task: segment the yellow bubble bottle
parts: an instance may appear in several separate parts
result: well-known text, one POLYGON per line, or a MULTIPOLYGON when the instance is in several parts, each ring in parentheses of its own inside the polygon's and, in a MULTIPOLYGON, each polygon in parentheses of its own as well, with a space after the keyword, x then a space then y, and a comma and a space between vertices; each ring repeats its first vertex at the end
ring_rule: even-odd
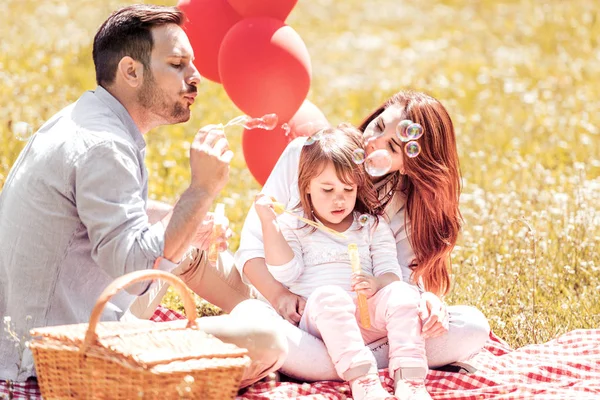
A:
MULTIPOLYGON (((367 301, 367 299, 365 295, 361 293, 357 293, 357 299, 359 311, 360 319, 360 323, 362 327, 366 328, 370 328, 371 325, 367 301)), ((350 258, 352 270, 353 273, 358 274, 362 272, 359 255, 358 248, 355 243, 351 243, 347 245, 350 258)))
POLYGON ((214 224, 213 231, 211 235, 209 248, 208 253, 208 259, 213 265, 217 265, 219 253, 218 243, 216 241, 217 238, 223 234, 222 229, 222 225, 224 221, 225 217, 225 205, 222 203, 217 203, 215 207, 214 214, 214 224))

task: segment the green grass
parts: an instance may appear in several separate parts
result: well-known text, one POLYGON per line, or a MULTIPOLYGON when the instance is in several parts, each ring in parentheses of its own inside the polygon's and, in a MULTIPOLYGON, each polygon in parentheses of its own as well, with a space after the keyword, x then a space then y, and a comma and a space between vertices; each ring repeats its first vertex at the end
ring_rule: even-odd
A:
MULTIPOLYGON (((334 124, 345 121, 356 123, 396 90, 411 88, 424 91, 440 99, 448 107, 456 126, 464 185, 461 209, 465 219, 463 234, 453 254, 454 284, 449 303, 475 305, 487 315, 495 332, 516 346, 547 340, 568 330, 599 326, 600 304, 597 299, 600 282, 600 88, 599 9, 587 0, 558 1, 428 0, 314 1, 300 0, 287 22, 303 37, 312 58, 313 80, 309 97, 334 124)), ((123 1, 3 0, 0 11, 0 187, 24 143, 15 139, 9 127, 12 121, 26 121, 35 128, 82 93, 95 87, 91 50, 92 35, 111 10, 129 2, 123 1)), ((189 183, 187 145, 200 125, 225 121, 239 114, 219 85, 204 81, 191 120, 186 124, 161 128, 149 133, 147 163, 151 176, 150 197, 172 203, 189 183)), ((219 200, 226 203, 233 230, 239 234, 247 208, 259 188, 245 167, 239 131, 228 136, 236 154, 230 180, 219 200)), ((177 306, 179 300, 171 292, 168 302, 177 306)), ((240 236, 234 236, 230 247, 236 249, 240 236)))

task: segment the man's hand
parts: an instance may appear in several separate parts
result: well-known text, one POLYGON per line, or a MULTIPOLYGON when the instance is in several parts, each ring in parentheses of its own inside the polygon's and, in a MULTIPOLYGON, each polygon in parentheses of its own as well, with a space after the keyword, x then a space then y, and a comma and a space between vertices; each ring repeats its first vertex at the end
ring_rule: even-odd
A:
POLYGON ((351 283, 352 291, 363 294, 368 298, 372 297, 376 293, 377 293, 382 286, 377 278, 373 276, 361 274, 357 274, 353 273, 351 277, 351 283))
POLYGON ((207 230, 203 229, 198 233, 199 228, 211 204, 228 180, 230 164, 233 154, 229 149, 228 144, 221 127, 213 125, 202 129, 196 134, 190 149, 190 158, 191 180, 189 188, 184 191, 174 208, 172 213, 167 214, 161 221, 166 228, 163 254, 165 258, 173 262, 179 262, 189 249, 193 241, 200 242, 207 230), (194 237, 198 235, 200 239, 194 237))
POLYGON ((421 295, 421 301, 419 307, 419 315, 423 324, 422 327, 422 336, 425 338, 432 338, 440 336, 448 332, 449 328, 449 317, 446 305, 442 302, 438 296, 430 292, 426 292, 421 295))
POLYGON ((229 226, 229 220, 225 217, 223 217, 220 230, 215 230, 214 220, 214 216, 212 212, 209 212, 197 229, 194 235, 191 245, 201 250, 208 250, 211 244, 211 239, 218 243, 218 247, 219 253, 228 249, 228 240, 232 237, 232 232, 229 226), (212 236, 215 231, 219 233, 219 236, 214 237, 212 236))
POLYGON ((268 299, 271 304, 282 317, 292 324, 297 326, 302 316, 307 301, 302 297, 297 295, 283 287, 278 292, 277 296, 273 297, 272 299, 268 299))
POLYGON ((190 187, 204 191, 209 197, 215 197, 225 185, 229 177, 229 165, 232 158, 233 154, 230 150, 222 128, 217 125, 209 125, 199 130, 194 139, 191 146, 190 151, 191 182, 190 187))

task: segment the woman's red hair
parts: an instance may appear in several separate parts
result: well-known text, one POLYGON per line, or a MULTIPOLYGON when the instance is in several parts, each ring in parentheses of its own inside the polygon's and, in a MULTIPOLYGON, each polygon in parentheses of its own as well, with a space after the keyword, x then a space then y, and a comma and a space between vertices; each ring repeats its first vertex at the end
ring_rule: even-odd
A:
POLYGON ((416 257, 412 264, 414 282, 423 281, 426 290, 441 296, 449 293, 451 282, 450 278, 451 268, 450 254, 457 241, 462 219, 459 209, 459 199, 461 188, 460 169, 453 124, 448 112, 439 101, 423 93, 408 91, 404 91, 396 94, 364 120, 359 129, 364 132, 368 124, 376 118, 388 107, 397 107, 402 113, 401 119, 409 119, 423 126, 424 134, 418 141, 421 146, 421 153, 415 158, 404 157, 405 174, 401 175, 397 172, 395 189, 403 193, 406 198, 406 216, 410 222, 410 241, 416 257))

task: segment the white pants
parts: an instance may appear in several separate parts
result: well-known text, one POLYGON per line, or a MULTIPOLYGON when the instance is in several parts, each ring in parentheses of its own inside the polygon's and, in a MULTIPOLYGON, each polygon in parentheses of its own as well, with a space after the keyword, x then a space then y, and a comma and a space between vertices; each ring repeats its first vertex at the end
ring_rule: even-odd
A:
MULTIPOLYGON (((225 251, 216 267, 198 258, 186 263, 177 271, 189 287, 201 297, 235 316, 246 317, 255 323, 273 325, 279 333, 283 333, 288 341, 288 355, 281 370, 288 375, 304 381, 340 380, 323 341, 291 324, 278 315, 268 303, 254 299, 256 291, 243 283, 233 263, 233 256, 225 251)), ((439 337, 426 339, 425 345, 429 368, 434 368, 467 359, 482 349, 489 336, 490 328, 486 317, 476 308, 468 306, 449 306, 449 332, 439 337)), ((156 287, 144 296, 138 298, 131 309, 132 313, 140 317, 149 318, 161 300, 167 288, 164 284, 156 287)), ((379 368, 387 368, 389 349, 386 337, 369 344, 379 368)))
MULTIPOLYGON (((236 313, 255 316, 263 320, 270 317, 278 330, 284 333, 288 340, 288 355, 281 369, 283 373, 294 378, 307 381, 341 380, 322 340, 317 338, 293 325, 278 315, 276 311, 266 302, 254 299, 250 299, 239 304, 235 309, 236 313)), ((489 336, 489 325, 482 313, 475 308, 467 306, 449 306, 448 311, 450 316, 449 331, 441 337, 426 339, 425 347, 429 368, 435 368, 458 361, 465 360, 482 349, 489 336)), ((376 359, 379 368, 387 368, 389 360, 389 349, 387 336, 368 345, 376 359)))

